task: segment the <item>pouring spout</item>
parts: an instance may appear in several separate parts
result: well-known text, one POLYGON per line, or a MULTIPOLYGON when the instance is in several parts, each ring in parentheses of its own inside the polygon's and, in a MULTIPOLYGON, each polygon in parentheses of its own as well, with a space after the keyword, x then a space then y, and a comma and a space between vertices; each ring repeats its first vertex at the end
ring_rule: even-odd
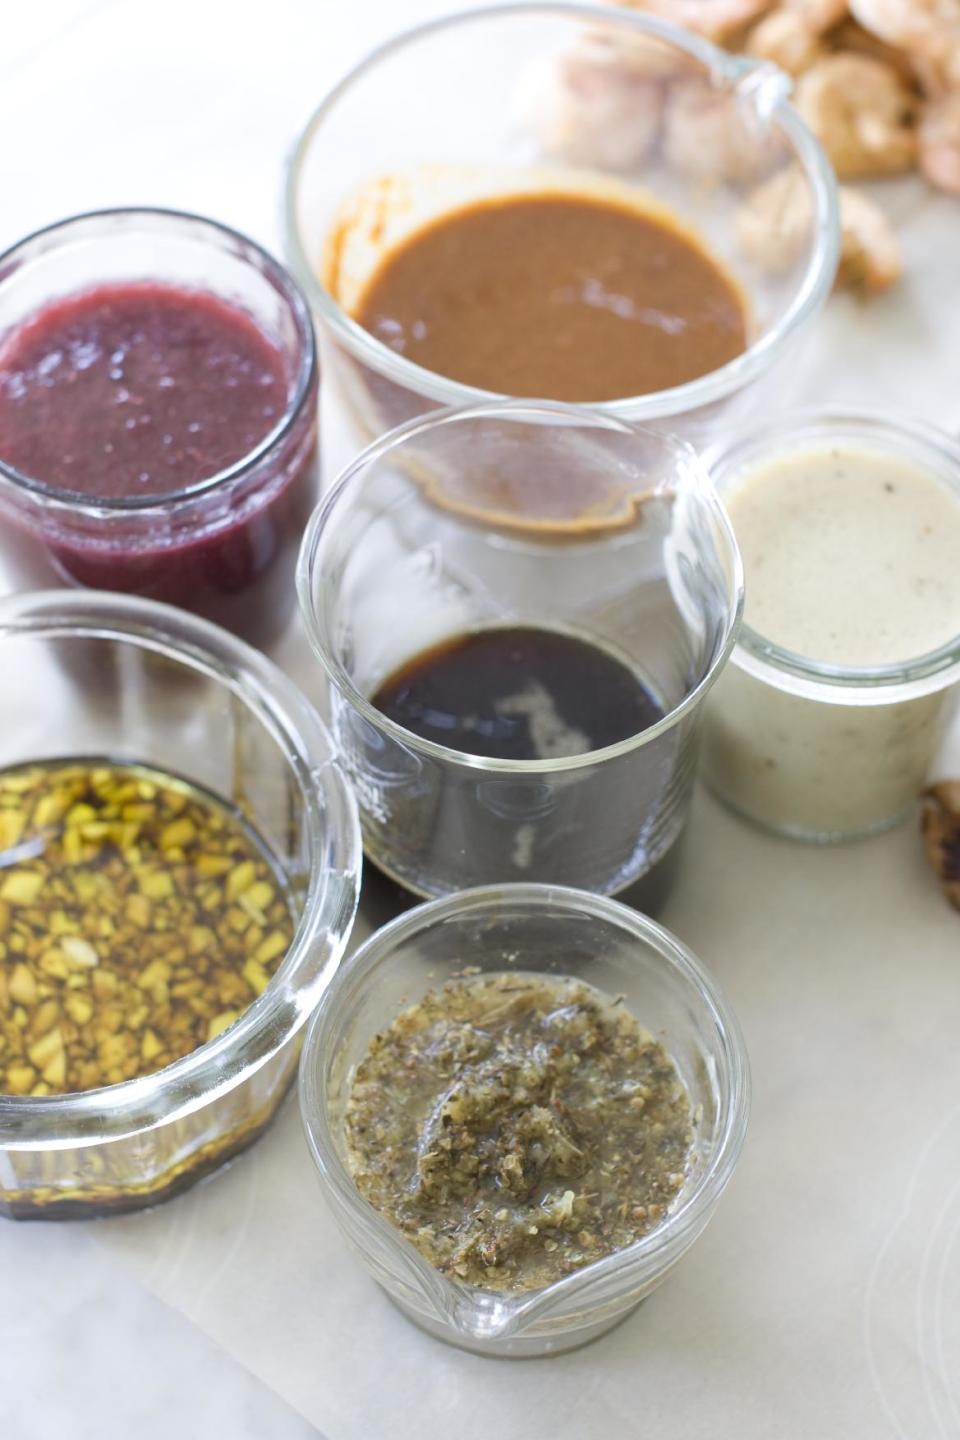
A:
POLYGON ((494 1294, 468 1291, 456 1297, 450 1313, 452 1323, 468 1343, 487 1342, 507 1339, 517 1333, 521 1317, 518 1311, 524 1309, 507 1297, 494 1294))

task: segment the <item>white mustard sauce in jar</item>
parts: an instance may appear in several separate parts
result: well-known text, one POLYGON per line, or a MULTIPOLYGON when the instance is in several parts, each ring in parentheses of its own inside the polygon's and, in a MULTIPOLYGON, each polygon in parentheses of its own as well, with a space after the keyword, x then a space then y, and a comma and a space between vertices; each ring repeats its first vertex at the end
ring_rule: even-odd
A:
POLYGON ((882 422, 863 427, 871 437, 839 422, 820 426, 817 441, 772 443, 718 480, 743 557, 746 587, 745 634, 711 699, 704 746, 705 775, 712 788, 735 809, 774 830, 801 838, 828 840, 868 833, 892 823, 912 807, 925 779, 937 742, 945 692, 955 677, 956 655, 930 667, 922 658, 958 642, 960 625, 960 464, 951 480, 900 447, 880 446, 882 422))

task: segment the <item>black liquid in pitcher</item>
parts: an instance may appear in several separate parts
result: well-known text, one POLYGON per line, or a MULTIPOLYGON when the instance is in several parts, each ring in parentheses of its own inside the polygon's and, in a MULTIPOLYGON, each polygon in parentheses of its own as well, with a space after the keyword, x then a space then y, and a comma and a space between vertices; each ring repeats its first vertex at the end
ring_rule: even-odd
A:
POLYGON ((370 699, 381 713, 415 734, 453 750, 484 757, 517 761, 557 759, 601 749, 632 737, 664 718, 664 709, 632 669, 602 648, 560 631, 518 626, 487 629, 460 635, 420 653, 386 679, 370 699))

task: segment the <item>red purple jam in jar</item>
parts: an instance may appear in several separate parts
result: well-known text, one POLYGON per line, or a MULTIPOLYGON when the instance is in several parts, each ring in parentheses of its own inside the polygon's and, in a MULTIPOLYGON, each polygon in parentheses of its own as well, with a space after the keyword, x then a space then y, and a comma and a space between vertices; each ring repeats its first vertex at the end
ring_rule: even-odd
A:
MULTIPOLYGON (((0 282, 0 523, 22 564, 24 531, 34 540, 31 582, 50 580, 135 593, 189 608, 260 644, 269 644, 283 631, 293 608, 295 555, 318 488, 316 357, 311 323, 299 292, 281 267, 250 242, 208 222, 162 212, 110 212, 63 223, 8 253, 0 282), (69 230, 122 218, 120 241, 160 226, 162 240, 175 242, 177 278, 104 279, 51 295, 10 322, 4 293, 17 287, 16 255, 57 232, 70 248, 69 230), (215 245, 222 249, 222 274, 209 272, 215 245), (198 276, 180 277, 193 247, 198 276), (189 226, 188 245, 174 228, 189 226)), ((47 245, 38 261, 49 266, 58 246, 47 245)), ((29 255, 20 268, 29 272, 38 262, 29 255)), ((103 243, 116 245, 118 234, 110 230, 103 243)))
POLYGON ((170 493, 202 481, 245 458, 283 418, 289 385, 284 357, 245 314, 215 296, 147 282, 101 287, 49 304, 0 343, 0 458, 7 464, 54 487, 98 498, 170 493))

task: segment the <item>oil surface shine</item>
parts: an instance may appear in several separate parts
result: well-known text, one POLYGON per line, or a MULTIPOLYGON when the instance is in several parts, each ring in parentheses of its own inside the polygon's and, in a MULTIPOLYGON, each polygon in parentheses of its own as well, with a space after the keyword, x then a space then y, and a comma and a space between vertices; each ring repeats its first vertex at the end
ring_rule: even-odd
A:
POLYGON ((361 297, 355 319, 375 337, 416 364, 457 381, 503 394, 580 402, 613 400, 681 385, 717 369, 744 352, 748 339, 745 300, 718 262, 690 236, 660 217, 632 206, 580 195, 516 195, 446 213, 388 254, 361 297))

